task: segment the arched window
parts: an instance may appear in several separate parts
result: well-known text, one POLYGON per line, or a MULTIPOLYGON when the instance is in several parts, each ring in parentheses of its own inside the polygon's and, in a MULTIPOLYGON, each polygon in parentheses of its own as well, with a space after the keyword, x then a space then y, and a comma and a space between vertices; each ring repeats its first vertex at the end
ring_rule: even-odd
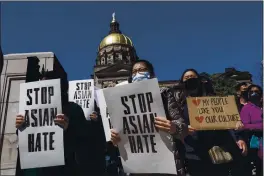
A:
POLYGON ((101 65, 105 65, 105 58, 103 56, 101 59, 101 65))

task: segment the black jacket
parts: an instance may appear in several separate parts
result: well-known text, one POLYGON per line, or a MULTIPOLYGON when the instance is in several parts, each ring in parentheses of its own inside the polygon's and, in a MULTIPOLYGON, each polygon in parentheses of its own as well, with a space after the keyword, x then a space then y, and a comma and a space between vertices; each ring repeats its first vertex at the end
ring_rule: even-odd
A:
POLYGON ((76 138, 76 142, 77 146, 75 155, 78 166, 78 171, 80 175, 87 175, 91 174, 96 175, 102 175, 105 173, 106 167, 105 169, 106 164, 105 160, 106 142, 103 125, 102 122, 99 109, 96 103, 95 104, 95 110, 97 113, 98 117, 96 121, 90 120, 84 120, 78 122, 81 124, 76 124, 79 128, 80 131, 76 138))
POLYGON ((187 134, 188 127, 182 115, 181 108, 176 98, 177 96, 177 91, 171 88, 161 88, 161 94, 166 115, 167 119, 169 120, 176 125, 176 133, 172 134, 172 138, 174 145, 174 157, 175 163, 177 170, 177 175, 181 176, 185 176, 184 161, 184 154, 185 152, 184 147, 181 141, 187 134))
MULTIPOLYGON (((82 108, 78 104, 71 102, 66 105, 67 108, 64 108, 64 114, 66 114, 69 119, 69 124, 68 128, 64 133, 64 144, 65 166, 58 166, 42 168, 37 168, 37 176, 47 176, 45 175, 54 176, 68 176, 85 175, 89 172, 94 173, 98 172, 99 174, 103 168, 104 170, 104 145, 101 145, 99 141, 103 141, 102 136, 100 120, 96 122, 86 120, 82 108), (86 173, 84 174, 84 170, 82 166, 86 166, 86 173)), ((16 176, 24 176, 24 171, 20 169, 20 164, 19 153, 18 156, 16 172, 16 176)))

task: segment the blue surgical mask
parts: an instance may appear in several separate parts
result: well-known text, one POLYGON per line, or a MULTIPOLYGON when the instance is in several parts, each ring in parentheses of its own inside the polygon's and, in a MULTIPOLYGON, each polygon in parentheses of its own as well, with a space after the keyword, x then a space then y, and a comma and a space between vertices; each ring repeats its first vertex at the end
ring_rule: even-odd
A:
POLYGON ((251 95, 251 97, 258 96, 259 96, 259 94, 255 92, 254 91, 251 95))
POLYGON ((249 101, 257 106, 260 106, 261 100, 261 95, 255 92, 252 92, 249 97, 249 101))
POLYGON ((148 72, 138 72, 136 75, 132 76, 132 82, 136 82, 144 80, 150 79, 150 73, 148 72))

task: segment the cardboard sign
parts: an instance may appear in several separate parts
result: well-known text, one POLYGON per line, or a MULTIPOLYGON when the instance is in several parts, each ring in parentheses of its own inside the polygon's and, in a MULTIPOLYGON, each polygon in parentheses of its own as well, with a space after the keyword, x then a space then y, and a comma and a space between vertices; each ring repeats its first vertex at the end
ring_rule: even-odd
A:
POLYGON ((191 97, 187 98, 188 111, 189 115, 190 125, 194 128, 198 130, 216 130, 229 129, 233 129, 237 128, 238 124, 241 123, 240 117, 235 100, 234 96, 227 96, 225 97, 191 97))

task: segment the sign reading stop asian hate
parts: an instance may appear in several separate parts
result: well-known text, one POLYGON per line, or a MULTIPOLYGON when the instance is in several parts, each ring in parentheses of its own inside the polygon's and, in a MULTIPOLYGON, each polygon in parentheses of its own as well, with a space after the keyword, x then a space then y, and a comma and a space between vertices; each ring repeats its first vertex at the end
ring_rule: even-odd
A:
POLYGON ((155 77, 154 79, 146 80, 115 87, 103 89, 103 93, 114 130, 119 133, 121 140, 118 146, 122 164, 125 173, 138 174, 152 174, 156 173, 163 174, 177 174, 177 171, 174 159, 173 151, 173 146, 170 140, 170 135, 155 128, 154 121, 155 116, 166 118, 162 98, 160 93, 160 89, 158 83, 158 81, 155 77))
POLYGON ((82 108, 84 113, 87 120, 90 120, 90 113, 91 115, 94 111, 94 81, 93 79, 90 79, 86 80, 79 80, 69 81, 69 94, 68 92, 69 97, 69 101, 75 102, 77 104, 82 108))
POLYGON ((19 149, 21 168, 24 169, 37 168, 55 166, 60 166, 65 164, 64 151, 63 133, 63 129, 54 123, 54 118, 55 120, 57 114, 62 114, 61 95, 61 90, 60 79, 54 79, 52 80, 47 80, 25 83, 20 84, 20 95, 19 110, 20 114, 24 115, 25 121, 25 128, 18 133, 19 137, 19 149))
POLYGON ((188 97, 187 100, 188 109, 190 124, 192 127, 198 130, 216 130, 229 129, 233 129, 237 128, 239 122, 240 124, 241 122, 240 117, 237 106, 236 105, 234 96, 228 96, 224 97, 188 97))

